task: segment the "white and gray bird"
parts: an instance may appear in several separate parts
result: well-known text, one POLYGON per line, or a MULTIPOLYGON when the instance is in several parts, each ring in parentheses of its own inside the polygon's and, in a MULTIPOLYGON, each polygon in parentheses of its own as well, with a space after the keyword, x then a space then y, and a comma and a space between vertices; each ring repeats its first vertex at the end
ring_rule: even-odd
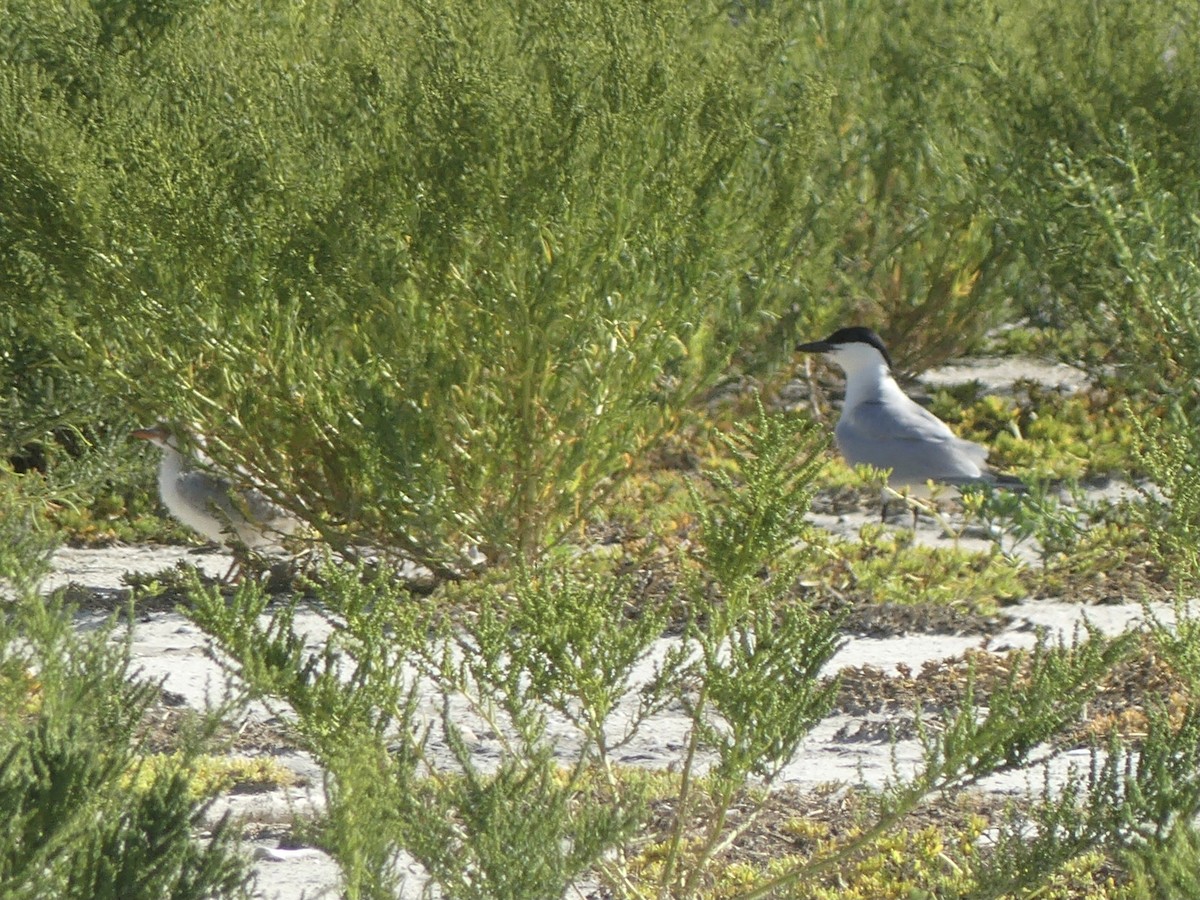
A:
POLYGON ((864 464, 890 471, 888 486, 920 491, 929 481, 954 486, 976 483, 993 483, 996 479, 986 470, 987 447, 956 436, 947 424, 904 394, 892 375, 890 356, 876 332, 862 326, 839 329, 824 340, 799 344, 795 350, 823 354, 839 366, 846 374, 846 390, 841 416, 835 428, 835 439, 842 456, 852 465, 864 464))
POLYGON ((200 467, 182 452, 175 433, 167 425, 159 424, 151 428, 130 432, 134 437, 154 443, 162 452, 158 473, 160 496, 165 507, 175 518, 207 539, 235 550, 240 545, 252 550, 278 544, 280 539, 293 531, 299 522, 258 490, 237 486, 233 481, 200 467))

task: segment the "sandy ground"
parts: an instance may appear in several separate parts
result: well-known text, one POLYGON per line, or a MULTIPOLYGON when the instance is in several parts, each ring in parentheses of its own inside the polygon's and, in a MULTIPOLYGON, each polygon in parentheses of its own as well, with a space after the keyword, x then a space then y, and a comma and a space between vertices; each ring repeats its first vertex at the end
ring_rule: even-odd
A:
MULTIPOLYGON (((1033 645, 1038 627, 1068 639, 1084 618, 1107 633, 1118 633, 1141 622, 1144 612, 1139 604, 1091 606, 1039 600, 1005 608, 1010 623, 998 633, 985 637, 913 633, 889 638, 850 637, 827 666, 827 675, 847 667, 871 665, 893 674, 898 663, 918 672, 924 662, 952 658, 973 647, 998 651, 1033 645)), ((254 855, 259 897, 286 900, 335 896, 339 874, 329 857, 314 848, 280 850, 279 838, 293 816, 309 814, 320 807, 320 769, 305 754, 290 752, 277 758, 303 780, 305 786, 224 797, 213 812, 229 810, 258 838, 246 841, 247 852, 254 855)), ((898 740, 893 746, 886 737, 887 714, 832 715, 816 727, 784 772, 782 783, 803 789, 834 782, 880 786, 886 779, 913 771, 921 758, 916 740, 898 740)), ((229 677, 212 656, 207 637, 178 612, 158 612, 140 616, 133 626, 132 653, 143 676, 158 682, 180 702, 199 708, 222 699, 229 677)), ((117 591, 126 572, 157 572, 183 558, 216 575, 229 563, 223 554, 196 556, 176 547, 121 547, 102 550, 62 549, 56 556, 51 588, 69 583, 99 591, 117 591)), ((658 768, 679 764, 685 744, 687 720, 680 708, 657 715, 622 752, 622 762, 658 768)), ((1024 772, 991 778, 981 787, 985 790, 1010 795, 1040 788, 1041 773, 1024 772)), ((485 767, 499 758, 499 741, 480 729, 473 748, 476 761, 485 767)), ((296 623, 315 644, 329 632, 328 623, 314 611, 300 612, 296 623)), ((1059 781, 1071 766, 1087 767, 1087 753, 1060 753, 1049 762, 1053 780, 1059 781)), ((570 757, 577 743, 574 733, 562 723, 551 723, 551 732, 564 759, 570 757)), ((277 724, 280 712, 255 703, 247 713, 247 726, 277 724)), ((653 662, 673 641, 665 637, 639 671, 640 678, 650 678, 653 662)), ((437 696, 430 687, 423 698, 430 717, 437 716, 437 696)), ((80 615, 80 628, 95 627, 104 617, 95 613, 80 615)), ((413 865, 410 896, 418 897, 421 881, 419 868, 413 865)), ((922 527, 922 538, 934 542, 941 539, 931 525, 922 527)), ((1171 610, 1161 607, 1156 613, 1168 618, 1171 610)))
MULTIPOLYGON (((304 780, 304 786, 223 798, 216 812, 228 809, 258 837, 245 843, 255 861, 258 897, 287 900, 336 896, 338 871, 326 854, 312 848, 280 849, 278 844, 289 820, 320 808, 320 771, 311 758, 291 751, 278 759, 304 780)), ((1038 627, 1069 639, 1084 618, 1107 633, 1116 633, 1138 624, 1144 613, 1139 603, 1086 607, 1069 603, 1036 601, 1005 608, 1008 624, 998 633, 983 637, 913 633, 891 638, 849 638, 827 667, 828 674, 849 666, 871 665, 894 674, 898 663, 918 671, 922 663, 954 657, 973 647, 1000 650, 1033 645, 1038 627)), ((893 746, 872 724, 886 723, 887 717, 835 715, 820 723, 785 770, 783 783, 802 788, 835 782, 878 786, 892 776, 912 771, 920 759, 916 740, 898 740, 893 746)), ((207 637, 176 611, 140 615, 133 626, 132 653, 144 677, 157 681, 180 703, 198 708, 222 698, 229 678, 213 657, 207 637)), ((230 560, 224 553, 196 554, 177 547, 138 546, 96 550, 60 549, 47 590, 72 584, 100 594, 121 591, 126 572, 155 573, 184 560, 211 575, 223 574, 230 560)), ((934 373, 926 383, 943 384, 979 379, 991 390, 1002 391, 1019 377, 1034 377, 1070 391, 1083 384, 1078 372, 1062 366, 1003 361, 972 362, 934 373)), ((677 764, 682 756, 687 722, 681 710, 668 710, 643 727, 639 737, 624 750, 625 762, 659 768, 677 764)), ((982 788, 1009 795, 1041 787, 1041 772, 992 777, 982 788)), ((872 515, 812 515, 815 524, 844 536, 853 536, 872 515)), ((299 613, 297 625, 316 643, 329 632, 328 623, 313 611, 299 613)), ((933 546, 948 546, 950 540, 934 522, 922 518, 916 539, 933 546)), ((1071 765, 1087 766, 1087 754, 1064 753, 1049 761, 1053 779, 1060 779, 1071 765)), ((247 727, 276 724, 282 712, 257 704, 247 712, 247 727)), ((483 731, 472 750, 482 765, 498 758, 498 744, 483 731)), ((576 738, 563 723, 551 723, 564 758, 570 757, 576 738)), ((407 896, 417 897, 422 883, 418 867, 414 866, 407 896)), ((80 614, 79 628, 97 627, 103 614, 80 614)), ((959 537, 959 546, 985 549, 984 539, 959 537)), ((433 689, 425 697, 431 717, 437 711, 433 689)), ((665 651, 672 639, 664 637, 654 655, 665 651)), ((652 661, 646 661, 641 676, 650 677, 652 661)))

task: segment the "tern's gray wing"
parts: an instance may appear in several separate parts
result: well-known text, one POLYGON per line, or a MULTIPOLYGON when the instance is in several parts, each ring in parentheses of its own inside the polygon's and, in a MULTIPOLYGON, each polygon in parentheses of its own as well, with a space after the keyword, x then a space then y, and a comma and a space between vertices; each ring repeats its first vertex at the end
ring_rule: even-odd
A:
POLYGON ((223 514, 228 517, 233 516, 236 512, 230 498, 231 484, 227 480, 201 470, 193 470, 181 474, 175 482, 180 499, 193 508, 212 514, 223 514))
POLYGON ((287 517, 285 512, 256 489, 237 490, 229 480, 202 470, 194 470, 182 474, 177 481, 177 490, 182 500, 194 508, 220 520, 224 530, 233 529, 244 543, 253 544, 252 536, 266 528, 279 528, 279 522, 287 517))
POLYGON ((234 499, 240 511, 253 522, 268 526, 274 525, 280 520, 287 517, 286 511, 276 504, 259 491, 254 489, 246 489, 239 492, 234 499))
POLYGON ((930 479, 962 480, 983 477, 987 448, 959 438, 942 421, 914 402, 900 403, 872 399, 844 412, 835 430, 835 437, 843 456, 852 464, 866 463, 881 469, 892 469, 892 481, 902 483, 921 483, 930 479))

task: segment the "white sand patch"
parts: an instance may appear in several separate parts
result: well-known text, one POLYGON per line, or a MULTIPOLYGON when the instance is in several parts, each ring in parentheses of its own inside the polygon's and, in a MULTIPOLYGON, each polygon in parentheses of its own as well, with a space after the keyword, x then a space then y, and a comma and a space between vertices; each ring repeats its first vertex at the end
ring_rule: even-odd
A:
POLYGON ((1012 394, 1017 381, 1034 381, 1047 388, 1071 394, 1088 386, 1088 374, 1081 369, 1059 362, 1033 357, 979 357, 954 362, 924 372, 917 381, 934 390, 978 381, 985 393, 1012 394))
MULTIPOLYGON (((990 637, 913 634, 890 638, 849 638, 825 669, 827 674, 851 666, 874 666, 891 674, 899 663, 917 671, 923 663, 959 656, 969 649, 999 650, 1032 646, 1040 628, 1053 638, 1070 639, 1085 618, 1108 635, 1142 624, 1145 612, 1139 603, 1085 607, 1064 602, 1036 601, 1003 608, 1010 624, 990 637)), ((919 744, 913 739, 886 740, 887 714, 864 716, 834 715, 817 725, 785 770, 782 782, 806 788, 832 782, 881 786, 888 778, 912 773, 920 761, 919 744)), ((210 639, 178 612, 166 611, 140 615, 133 626, 132 653, 139 671, 196 708, 222 700, 230 683, 228 674, 213 657, 210 639)), ((230 557, 222 553, 195 555, 173 547, 118 547, 99 550, 62 549, 55 557, 51 588, 73 583, 90 590, 116 591, 126 572, 154 573, 185 559, 212 575, 225 571, 230 557)), ((279 850, 273 840, 247 841, 258 877, 259 897, 283 900, 336 896, 338 869, 327 855, 311 848, 279 850)), ((306 816, 321 807, 319 768, 306 754, 283 754, 278 760, 307 781, 309 785, 223 798, 215 813, 230 809, 239 822, 279 824, 282 831, 293 816, 306 816)), ((622 762, 654 768, 678 767, 685 750, 688 720, 679 706, 658 713, 619 754, 622 762)), ((479 728, 465 701, 452 703, 455 717, 461 716, 478 763, 485 768, 500 759, 501 737, 479 728)), ((1041 788, 1042 774, 1021 772, 994 776, 982 788, 1004 794, 1041 788)), ((318 612, 301 610, 296 623, 314 645, 329 633, 330 625, 318 612)), ((578 737, 564 721, 550 721, 550 735, 565 760, 578 748, 578 737)), ((643 682, 653 675, 655 662, 678 639, 664 638, 635 676, 643 682)), ((1071 764, 1086 764, 1067 752, 1050 761, 1052 779, 1062 780, 1071 764)), ((440 715, 440 697, 431 684, 422 691, 422 708, 431 718, 440 715)), ((253 703, 247 720, 269 722, 282 711, 253 703)), ((415 864, 406 896, 418 896, 422 881, 415 864)), ((104 617, 93 613, 80 615, 80 628, 95 627, 104 617)), ((942 540, 922 527, 921 539, 936 543, 942 540)), ((1170 609, 1159 605, 1153 613, 1169 621, 1170 609)), ((447 753, 435 740, 433 753, 447 753)))

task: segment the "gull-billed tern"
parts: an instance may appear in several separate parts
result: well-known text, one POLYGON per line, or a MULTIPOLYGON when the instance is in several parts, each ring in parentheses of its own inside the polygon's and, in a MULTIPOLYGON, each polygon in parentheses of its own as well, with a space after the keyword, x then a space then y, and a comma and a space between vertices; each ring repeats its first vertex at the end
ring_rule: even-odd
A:
POLYGON ((984 465, 989 451, 982 445, 957 437, 945 423, 907 396, 892 377, 890 356, 878 334, 865 327, 840 328, 824 340, 798 344, 796 351, 822 353, 839 366, 847 376, 843 410, 835 429, 835 440, 842 455, 850 465, 867 464, 882 470, 890 470, 889 485, 919 492, 931 482, 955 486, 996 482, 984 465))

